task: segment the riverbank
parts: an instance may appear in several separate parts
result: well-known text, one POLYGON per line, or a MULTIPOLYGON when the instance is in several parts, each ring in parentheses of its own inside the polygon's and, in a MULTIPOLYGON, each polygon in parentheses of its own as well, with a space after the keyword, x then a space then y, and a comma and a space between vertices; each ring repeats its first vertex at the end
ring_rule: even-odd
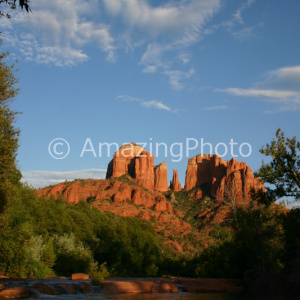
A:
POLYGON ((108 295, 119 294, 158 294, 196 293, 214 293, 239 292, 243 292, 243 282, 239 280, 221 279, 204 279, 170 278, 111 278, 96 286, 91 285, 91 280, 71 280, 71 278, 48 278, 43 280, 37 279, 16 279, 2 278, 0 281, 0 299, 14 299, 37 298, 43 298, 47 295, 57 296, 61 295, 96 294, 108 295))

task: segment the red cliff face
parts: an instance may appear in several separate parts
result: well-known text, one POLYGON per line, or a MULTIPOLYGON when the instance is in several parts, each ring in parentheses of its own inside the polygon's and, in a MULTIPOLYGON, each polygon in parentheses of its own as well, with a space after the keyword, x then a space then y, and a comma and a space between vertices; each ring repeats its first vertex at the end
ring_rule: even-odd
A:
POLYGON ((144 149, 136 144, 131 143, 133 144, 129 144, 121 146, 118 151, 114 154, 112 161, 109 163, 107 171, 106 178, 115 177, 119 177, 126 174, 130 174, 132 176, 130 177, 135 177, 135 160, 136 156, 140 156, 142 152, 144 149))
POLYGON ((107 179, 112 177, 117 178, 122 176, 128 174, 133 178, 136 183, 151 191, 158 191, 163 192, 168 190, 168 182, 167 167, 165 162, 162 163, 154 168, 154 156, 136 144, 132 143, 133 144, 124 145, 115 153, 111 162, 109 163, 106 176, 107 179))
POLYGON ((240 163, 240 169, 235 169, 230 173, 228 172, 224 178, 223 177, 219 186, 216 191, 216 197, 220 199, 236 199, 237 201, 246 200, 250 200, 251 193, 251 189, 259 190, 260 189, 265 190, 264 184, 260 180, 259 178, 255 178, 253 175, 252 169, 244 163, 240 163))
POLYGON ((135 158, 135 180, 137 184, 142 186, 149 190, 153 191, 154 189, 154 156, 147 152, 147 151, 143 150, 140 156, 135 158))
POLYGON ((178 178, 178 174, 177 170, 174 169, 173 172, 173 177, 170 183, 170 189, 176 192, 181 191, 182 188, 178 178))
POLYGON ((209 189, 211 194, 218 199, 228 199, 234 197, 237 201, 250 200, 250 191, 252 187, 256 190, 260 189, 264 189, 264 185, 258 178, 254 178, 252 170, 244 162, 240 163, 234 158, 228 162, 215 155, 212 156, 208 155, 198 155, 190 159, 189 159, 186 173, 185 190, 190 190, 201 185, 206 184, 209 189))
POLYGON ((134 179, 136 183, 144 187, 149 190, 154 190, 154 156, 136 144, 132 143, 132 144, 123 145, 114 155, 112 161, 109 163, 107 171, 106 178, 110 178, 111 177, 116 178, 126 174, 128 174, 134 179))
POLYGON ((163 192, 168 191, 168 180, 167 167, 166 162, 164 162, 154 167, 154 190, 157 191, 163 192))
POLYGON ((122 203, 131 203, 136 205, 140 205, 146 208, 152 208, 156 211, 173 213, 173 209, 172 206, 161 193, 147 191, 138 186, 116 180, 76 180, 78 181, 62 183, 54 186, 45 187, 36 191, 39 196, 53 197, 56 198, 61 195, 68 203, 77 203, 81 200, 93 203, 94 202, 99 203, 108 199, 112 199, 113 203, 110 206, 118 206, 122 203))

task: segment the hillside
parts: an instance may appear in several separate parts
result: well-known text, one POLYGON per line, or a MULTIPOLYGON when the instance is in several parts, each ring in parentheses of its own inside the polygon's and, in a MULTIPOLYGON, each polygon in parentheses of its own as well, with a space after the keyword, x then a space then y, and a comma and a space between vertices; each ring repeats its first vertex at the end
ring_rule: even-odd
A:
POLYGON ((203 156, 199 155, 190 159, 187 166, 185 186, 183 190, 178 180, 178 174, 176 170, 173 171, 173 178, 169 188, 167 184, 167 167, 165 163, 154 167, 154 157, 136 144, 130 144, 121 147, 115 154, 108 167, 106 180, 76 180, 72 182, 67 182, 37 190, 37 194, 57 199, 62 198, 68 203, 77 203, 81 200, 86 201, 103 212, 109 212, 126 217, 136 217, 151 224, 154 228, 163 238, 164 242, 179 252, 198 252, 219 238, 215 228, 228 224, 227 215, 231 207, 250 201, 250 189, 264 189, 263 185, 258 178, 254 178, 251 168, 244 163, 240 163, 235 160, 226 161, 216 156, 203 156))

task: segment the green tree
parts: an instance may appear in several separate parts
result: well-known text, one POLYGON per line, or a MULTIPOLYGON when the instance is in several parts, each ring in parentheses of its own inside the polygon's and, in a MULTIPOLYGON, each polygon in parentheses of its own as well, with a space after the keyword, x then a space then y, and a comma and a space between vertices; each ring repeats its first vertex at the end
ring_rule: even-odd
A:
POLYGON ((273 139, 270 144, 267 144, 260 149, 260 152, 272 159, 270 163, 265 163, 263 162, 261 167, 256 175, 260 176, 263 182, 270 184, 267 188, 267 195, 275 200, 284 196, 293 197, 297 200, 300 199, 300 142, 296 140, 296 137, 290 138, 286 138, 280 128, 276 133, 276 139, 273 139))
MULTIPOLYGON (((14 98, 19 93, 19 89, 15 87, 18 80, 14 75, 15 71, 16 71, 14 65, 7 65, 5 61, 7 57, 7 53, 2 53, 0 56, 0 213, 11 196, 11 194, 14 185, 18 184, 21 178, 21 174, 16 165, 16 160, 18 145, 19 129, 14 126, 15 119, 17 113, 10 108, 10 105, 14 98)), ((0 45, 1 47, 1 40, 0 45)))
POLYGON ((275 273, 279 271, 283 268, 283 264, 281 260, 284 249, 284 233, 280 217, 283 213, 283 208, 280 206, 266 206, 263 204, 253 202, 238 208, 236 221, 233 222, 234 236, 233 243, 235 251, 235 255, 233 257, 233 262, 237 269, 239 276, 243 276, 247 270, 254 270, 263 273, 275 273))

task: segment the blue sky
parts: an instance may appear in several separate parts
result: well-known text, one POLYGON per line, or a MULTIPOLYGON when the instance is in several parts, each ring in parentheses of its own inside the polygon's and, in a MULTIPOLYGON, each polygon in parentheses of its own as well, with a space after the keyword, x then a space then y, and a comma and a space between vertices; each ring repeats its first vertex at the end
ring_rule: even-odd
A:
MULTIPOLYGON (((0 19, 2 50, 10 50, 10 58, 18 60, 20 93, 13 105, 15 110, 22 112, 17 121, 21 134, 18 161, 25 180, 37 187, 73 178, 103 178, 110 158, 105 152, 98 156, 98 143, 116 143, 120 145, 130 142, 147 143, 146 150, 158 143, 165 143, 168 147, 167 158, 161 150, 154 163, 167 162, 170 180, 173 168, 178 169, 180 182, 184 184, 187 161, 186 152, 186 138, 213 144, 213 151, 218 142, 229 146, 231 139, 236 143, 235 154, 244 142, 252 146, 252 154, 246 157, 238 155, 237 160, 246 162, 254 170, 258 169, 263 158, 258 149, 274 137, 277 128, 282 128, 286 135, 299 137, 300 121, 300 1, 236 0, 177 0, 169 1, 147 0, 50 0, 31 0, 32 14, 15 11, 10 20, 0 19), (65 159, 54 159, 48 152, 49 143, 55 138, 63 138, 69 143, 70 153, 65 159), (177 163, 169 151, 174 143, 182 144, 184 155, 177 163), (88 150, 80 157, 83 147, 89 137, 96 154, 88 150)), ((200 153, 202 149, 198 148, 189 152, 189 158, 200 153)), ((173 155, 180 153, 180 145, 173 145, 173 155)), ((65 150, 62 145, 58 145, 58 153, 65 150)), ((229 150, 224 159, 232 159, 229 150)), ((224 153, 224 146, 220 145, 219 153, 224 153)), ((242 150, 248 153, 246 145, 242 150)))

